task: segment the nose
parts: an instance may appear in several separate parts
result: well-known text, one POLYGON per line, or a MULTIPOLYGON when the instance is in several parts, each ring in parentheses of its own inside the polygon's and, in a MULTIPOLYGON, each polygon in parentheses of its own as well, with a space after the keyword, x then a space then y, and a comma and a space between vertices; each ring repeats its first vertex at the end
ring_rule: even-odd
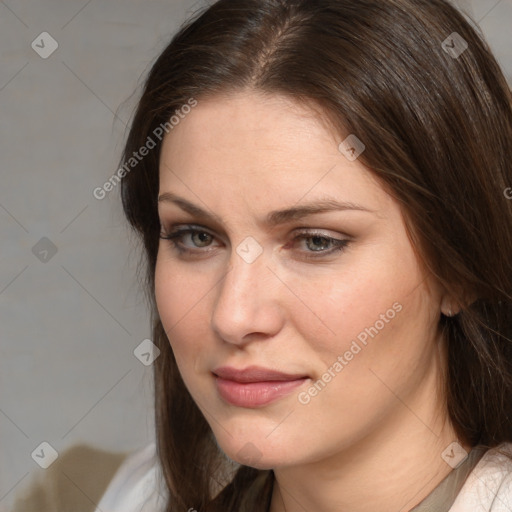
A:
POLYGON ((276 335, 282 327, 284 320, 279 298, 282 285, 267 265, 264 253, 255 261, 248 263, 233 250, 230 262, 230 267, 224 279, 219 283, 212 313, 211 324, 214 331, 220 336, 222 340, 230 344, 243 345, 256 339, 264 339, 276 335))

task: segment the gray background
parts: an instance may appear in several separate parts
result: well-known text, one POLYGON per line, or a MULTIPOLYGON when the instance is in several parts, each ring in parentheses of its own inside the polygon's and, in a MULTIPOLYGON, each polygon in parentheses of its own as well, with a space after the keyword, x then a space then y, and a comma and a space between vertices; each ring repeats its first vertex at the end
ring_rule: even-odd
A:
MULTIPOLYGON (((141 85, 141 76, 183 21, 204 2, 180 0, 114 0, 0 1, 0 234, 0 480, 0 511, 8 510, 15 497, 43 471, 30 455, 45 440, 59 453, 80 442, 110 451, 128 451, 141 447, 153 439, 151 367, 143 365, 132 353, 143 340, 151 337, 144 297, 136 281, 137 248, 122 217, 118 189, 99 202, 91 193, 116 171, 125 132, 141 85), (43 32, 49 32, 60 46, 48 59, 42 59, 30 45, 43 32)), ((478 21, 512 85, 512 0, 460 0, 460 4, 478 21)))

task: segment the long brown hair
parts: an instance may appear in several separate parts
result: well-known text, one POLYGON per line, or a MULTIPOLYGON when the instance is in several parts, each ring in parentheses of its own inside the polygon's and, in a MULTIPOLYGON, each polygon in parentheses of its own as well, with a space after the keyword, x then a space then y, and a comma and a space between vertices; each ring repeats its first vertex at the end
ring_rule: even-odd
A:
POLYGON ((209 426, 186 389, 155 306, 154 279, 160 229, 157 207, 161 139, 153 135, 183 106, 216 95, 228 95, 247 88, 294 99, 317 108, 340 134, 354 133, 367 147, 359 158, 401 205, 411 241, 426 268, 456 297, 462 309, 453 317, 440 316, 446 347, 448 369, 444 385, 448 414, 460 439, 492 448, 512 438, 512 202, 505 193, 512 185, 512 98, 506 80, 483 38, 457 9, 444 0, 220 0, 184 25, 152 66, 133 120, 123 156, 125 162, 152 137, 156 146, 123 177, 121 188, 125 215, 143 241, 148 292, 154 321, 154 342, 162 352, 154 364, 157 451, 169 493, 167 511, 195 509, 199 511, 266 510, 272 489, 273 472, 235 465, 220 452, 209 426), (251 493, 257 480, 263 482, 258 492, 251 493))

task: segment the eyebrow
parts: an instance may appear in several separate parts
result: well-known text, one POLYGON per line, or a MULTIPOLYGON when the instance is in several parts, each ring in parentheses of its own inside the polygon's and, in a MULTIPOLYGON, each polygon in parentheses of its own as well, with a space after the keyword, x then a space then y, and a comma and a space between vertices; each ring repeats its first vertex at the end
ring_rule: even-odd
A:
MULTIPOLYGON (((343 202, 337 201, 331 198, 326 198, 320 200, 280 210, 269 212, 266 217, 266 225, 272 227, 298 220, 310 215, 330 212, 335 211, 345 211, 350 210, 361 211, 371 213, 377 213, 376 211, 352 202, 343 202)), ((213 221, 222 224, 223 220, 220 216, 209 212, 190 202, 170 192, 160 194, 157 202, 165 202, 175 204, 188 213, 201 219, 213 221)))

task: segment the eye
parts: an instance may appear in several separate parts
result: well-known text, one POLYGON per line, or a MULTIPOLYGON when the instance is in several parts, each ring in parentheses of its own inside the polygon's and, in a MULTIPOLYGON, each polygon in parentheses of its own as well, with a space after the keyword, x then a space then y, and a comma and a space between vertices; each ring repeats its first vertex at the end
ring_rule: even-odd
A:
POLYGON ((325 237, 314 235, 316 236, 308 237, 304 238, 306 245, 310 250, 315 251, 323 251, 328 249, 333 241, 332 239, 325 237))
MULTIPOLYGON (((194 226, 188 225, 176 228, 168 233, 161 232, 160 238, 170 242, 173 249, 177 250, 179 254, 193 256, 201 256, 214 250, 220 245, 215 243, 216 237, 205 229, 199 226, 194 226)), ((287 249, 300 247, 298 251, 302 259, 317 259, 328 256, 345 249, 351 241, 350 239, 340 239, 329 236, 324 233, 316 231, 303 231, 295 236, 285 247, 287 249)))
POLYGON ((186 226, 174 230, 167 234, 163 233, 159 234, 161 239, 170 241, 173 247, 178 250, 178 252, 183 253, 206 252, 203 249, 210 247, 215 239, 214 235, 205 230, 198 227, 186 226), (190 245, 186 243, 187 238, 192 243, 190 245))
POLYGON ((319 232, 303 232, 294 237, 293 242, 303 241, 306 248, 303 252, 305 258, 318 258, 335 253, 336 252, 344 250, 351 241, 348 239, 339 239, 331 237, 319 232))
POLYGON ((198 232, 194 232, 188 233, 191 235, 191 239, 193 243, 196 247, 204 247, 208 246, 211 242, 213 238, 209 233, 196 231, 198 232))

